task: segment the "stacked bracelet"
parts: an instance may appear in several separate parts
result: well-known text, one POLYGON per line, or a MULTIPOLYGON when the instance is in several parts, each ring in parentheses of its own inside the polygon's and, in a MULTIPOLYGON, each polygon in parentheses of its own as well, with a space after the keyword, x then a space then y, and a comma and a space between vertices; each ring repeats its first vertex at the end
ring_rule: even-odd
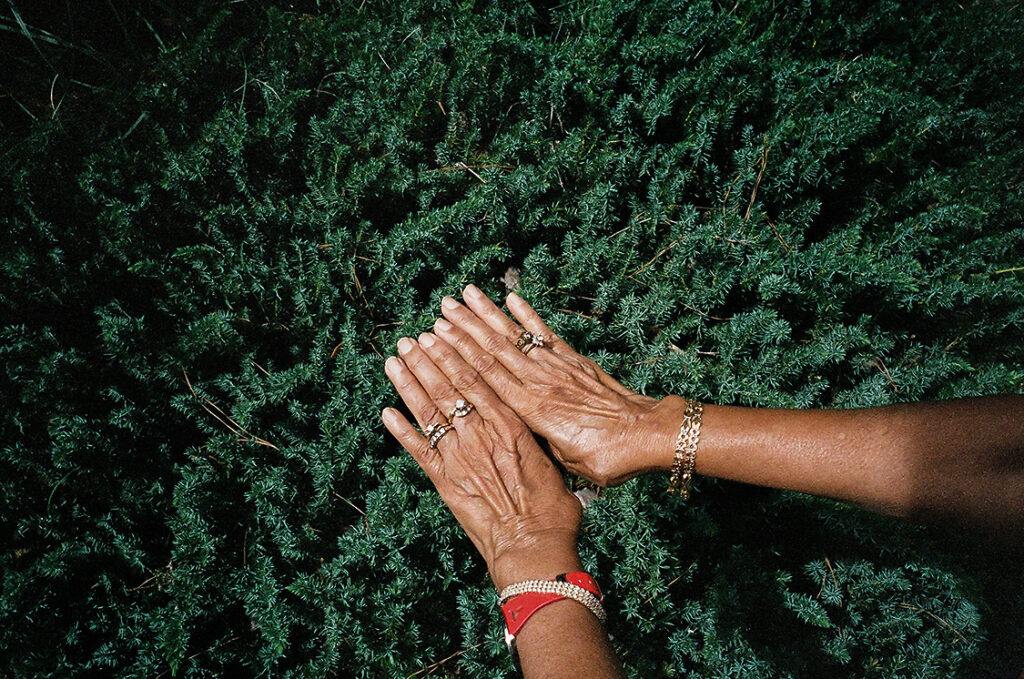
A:
POLYGON ((695 460, 701 425, 703 408, 703 404, 697 401, 688 399, 676 446, 673 463, 670 473, 669 493, 677 492, 684 500, 688 499, 695 466, 695 460))

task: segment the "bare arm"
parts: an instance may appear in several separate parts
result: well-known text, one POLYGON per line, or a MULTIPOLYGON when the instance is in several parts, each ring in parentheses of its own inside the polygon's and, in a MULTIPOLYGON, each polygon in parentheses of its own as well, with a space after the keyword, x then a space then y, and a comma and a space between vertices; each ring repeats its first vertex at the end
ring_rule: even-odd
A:
MULTIPOLYGON (((485 560, 494 583, 499 589, 524 580, 549 580, 560 574, 582 570, 575 545, 582 512, 580 503, 565 486, 555 466, 542 451, 523 422, 454 350, 431 334, 423 334, 417 343, 407 338, 399 341, 400 358, 390 357, 384 366, 387 374, 423 430, 451 419, 451 429, 434 441, 434 448, 399 411, 389 408, 382 412, 383 423, 421 466, 485 560), (475 406, 458 416, 454 414, 460 398, 475 406)), ((528 619, 517 635, 517 648, 526 679, 549 679, 585 676, 600 679, 618 679, 624 676, 600 621, 582 604, 570 599, 550 603, 528 619)))
MULTIPOLYGON (((624 677, 622 666, 612 650, 607 633, 595 616, 581 604, 573 600, 561 600, 548 605, 536 612, 522 628, 515 639, 524 679, 576 679, 583 677, 598 679, 619 679, 624 677)), ((521 551, 502 564, 494 574, 494 581, 499 590, 512 583, 529 579, 550 579, 562 573, 582 570, 574 545, 569 549, 558 545, 533 552, 521 551)))
MULTIPOLYGON (((872 511, 908 519, 976 528, 1004 536, 1024 533, 1024 396, 1011 395, 853 410, 778 410, 706 405, 696 463, 699 474, 815 494, 851 502, 872 511)), ((555 335, 528 304, 513 293, 506 299, 517 325, 472 285, 465 290, 465 306, 448 297, 442 303, 443 318, 434 325, 439 336, 458 349, 531 429, 547 439, 555 456, 570 470, 602 485, 615 485, 643 473, 667 471, 671 465, 685 400, 673 395, 660 400, 633 393, 555 335), (523 330, 544 336, 545 343, 524 356, 514 345, 523 330)))
MULTIPOLYGON (((990 532, 1019 532, 1024 524, 1024 396, 1008 395, 850 410, 778 410, 706 405, 696 465, 699 474, 814 494, 850 502, 874 512, 916 521, 973 527, 990 532)), ((667 397, 664 410, 650 417, 653 430, 649 466, 668 471, 679 424, 682 398, 667 397)))

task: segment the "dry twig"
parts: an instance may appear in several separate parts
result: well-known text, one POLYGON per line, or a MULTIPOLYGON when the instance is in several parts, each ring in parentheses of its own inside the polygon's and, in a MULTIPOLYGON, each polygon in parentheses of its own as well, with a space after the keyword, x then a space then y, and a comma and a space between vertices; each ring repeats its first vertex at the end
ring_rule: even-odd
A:
POLYGON ((280 449, 273 444, 251 433, 235 421, 214 403, 209 399, 201 396, 200 398, 192 386, 186 371, 182 368, 183 373, 186 384, 193 396, 197 399, 204 410, 238 437, 240 441, 244 442, 251 441, 274 449, 279 451, 280 449))

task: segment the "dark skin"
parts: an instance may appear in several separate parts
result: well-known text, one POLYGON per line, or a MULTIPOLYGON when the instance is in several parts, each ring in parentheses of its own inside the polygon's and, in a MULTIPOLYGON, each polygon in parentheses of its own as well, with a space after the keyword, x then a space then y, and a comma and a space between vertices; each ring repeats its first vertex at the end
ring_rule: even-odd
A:
MULTIPOLYGON (((549 579, 558 574, 581 569, 575 545, 581 509, 530 431, 546 438, 556 459, 571 471, 603 486, 613 486, 644 473, 666 473, 671 467, 686 399, 674 394, 658 399, 632 392, 554 334, 530 306, 514 293, 506 299, 513 321, 473 285, 464 290, 465 305, 447 296, 432 333, 398 343, 402 359, 389 358, 385 370, 422 428, 442 420, 460 396, 478 406, 469 416, 454 419, 455 426, 432 451, 421 434, 394 408, 383 411, 384 424, 421 465, 484 558, 497 588, 526 579, 549 579), (544 345, 523 353, 514 344, 524 329, 544 337, 544 345)), ((1024 396, 1009 395, 853 410, 787 410, 705 405, 696 465, 699 474, 839 499, 885 515, 988 533, 1013 544, 1024 536, 1024 396)), ((525 677, 622 677, 622 669, 598 620, 578 602, 563 599, 538 610, 516 638, 525 677)))
MULTIPOLYGON (((1007 395, 852 410, 787 410, 705 405, 696 465, 699 474, 819 495, 846 501, 881 514, 1017 539, 1024 530, 1024 396, 1007 395)), ((515 322, 472 285, 464 293, 465 305, 449 297, 442 302, 443 317, 434 325, 438 336, 457 349, 531 429, 548 440, 556 458, 570 470, 602 486, 616 485, 640 474, 670 470, 685 400, 673 395, 657 399, 633 393, 555 335, 529 305, 513 292, 506 300, 515 322), (523 329, 543 335, 546 344, 524 355, 513 345, 523 329)))
MULTIPOLYGON (((453 418, 454 429, 442 437, 435 450, 400 412, 389 407, 381 414, 386 427, 422 467, 485 560, 496 588, 529 579, 549 580, 561 573, 583 570, 575 548, 582 512, 580 503, 565 486, 555 466, 541 449, 528 428, 456 351, 430 334, 423 334, 417 342, 403 338, 398 348, 402 358, 389 357, 384 369, 422 429, 444 420, 460 397, 476 406, 468 415, 453 418)), ((625 676, 600 623, 585 606, 568 598, 548 605, 533 615, 517 636, 517 646, 525 677, 532 679, 582 676, 613 679, 625 676)))

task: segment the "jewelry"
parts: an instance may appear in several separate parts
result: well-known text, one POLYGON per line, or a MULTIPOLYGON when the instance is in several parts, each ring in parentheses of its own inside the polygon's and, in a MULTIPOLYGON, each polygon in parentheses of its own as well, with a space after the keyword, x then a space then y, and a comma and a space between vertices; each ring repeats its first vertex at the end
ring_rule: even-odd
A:
POLYGON ((676 445, 673 464, 670 471, 669 493, 677 493, 685 500, 689 498, 690 488, 695 467, 695 459, 702 420, 703 404, 697 401, 687 399, 687 404, 676 445))
POLYGON ((534 335, 528 331, 523 331, 516 343, 516 348, 526 354, 535 347, 544 346, 544 340, 541 334, 534 335))
POLYGON ((462 399, 458 399, 452 409, 447 416, 448 420, 451 421, 458 417, 462 417, 468 415, 475 407, 473 404, 462 399))
POLYGON ((431 424, 424 432, 428 438, 428 444, 431 449, 436 449, 439 441, 445 434, 454 427, 449 422, 431 424))
POLYGON ((581 586, 563 581, 528 580, 507 586, 499 595, 499 605, 503 606, 516 597, 526 593, 555 594, 565 598, 571 598, 585 605, 602 623, 606 622, 607 616, 597 596, 581 586))
POLYGON ((555 601, 571 598, 582 603, 604 623, 606 617, 602 604, 604 597, 596 581, 586 572, 573 572, 559 575, 551 581, 535 580, 520 582, 507 586, 498 596, 505 623, 504 628, 504 639, 508 647, 514 668, 519 678, 523 677, 516 642, 516 636, 529 618, 541 608, 555 601))

